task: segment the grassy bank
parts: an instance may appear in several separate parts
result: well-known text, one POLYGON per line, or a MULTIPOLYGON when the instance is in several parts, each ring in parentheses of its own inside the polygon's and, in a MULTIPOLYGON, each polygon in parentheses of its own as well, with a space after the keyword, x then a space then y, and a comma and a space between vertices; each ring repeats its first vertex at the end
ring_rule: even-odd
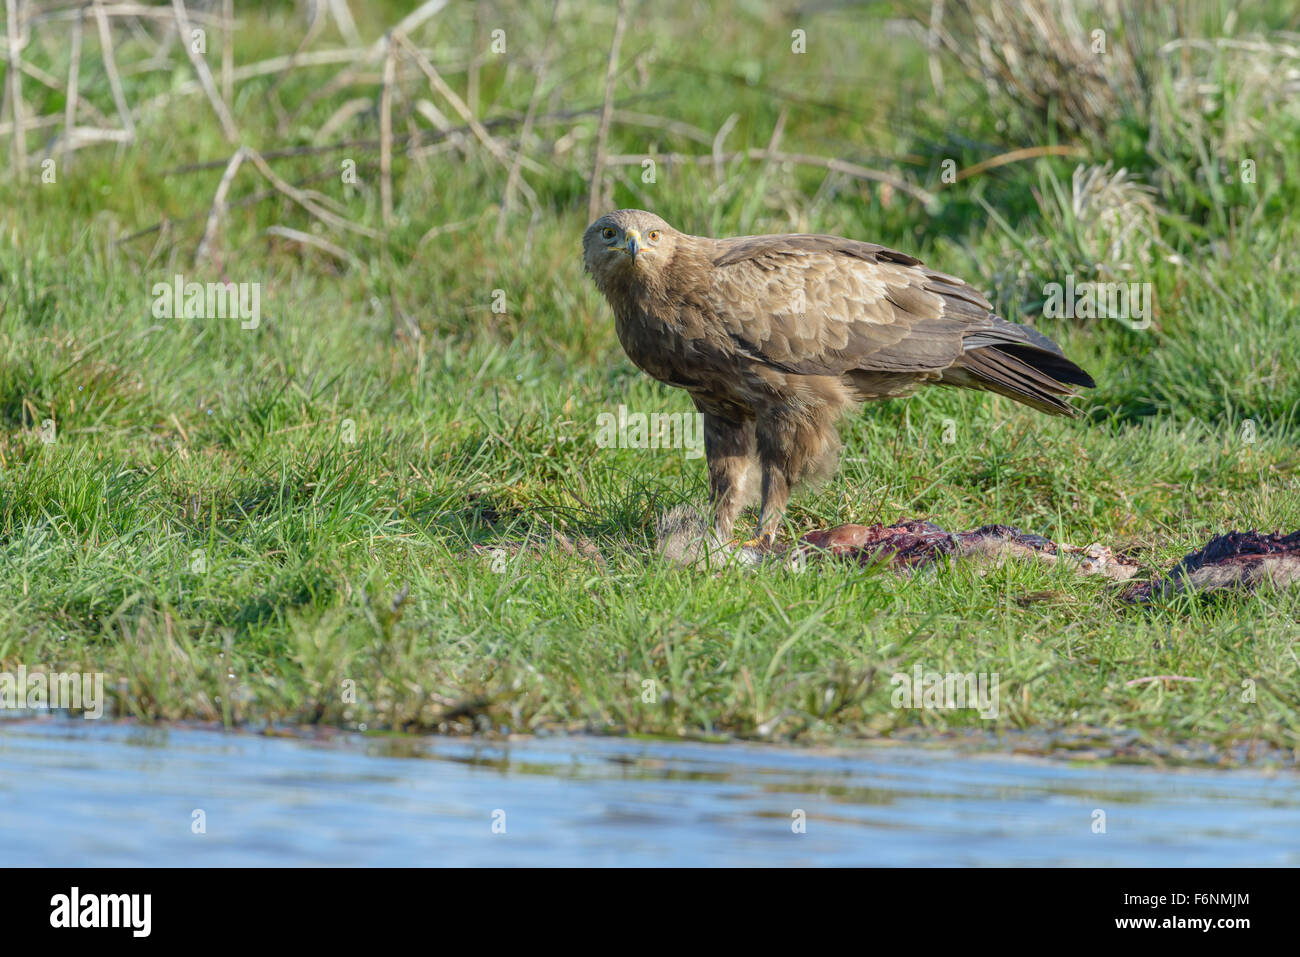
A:
MULTIPOLYGON (((383 54, 335 90, 339 62, 235 79, 230 111, 239 136, 281 177, 370 234, 336 227, 277 192, 245 162, 201 260, 195 256, 233 151, 180 46, 166 50, 167 68, 129 70, 157 52, 123 24, 113 29, 136 142, 59 152, 55 127, 27 132, 28 169, 0 183, 0 581, 0 666, 105 672, 121 713, 147 719, 304 722, 414 731, 576 729, 809 740, 966 731, 1087 729, 1134 738, 1146 756, 1191 741, 1233 761, 1254 743, 1291 762, 1300 729, 1300 592, 1129 607, 1104 583, 1030 565, 905 580, 859 569, 694 573, 655 560, 653 519, 669 506, 706 499, 703 463, 680 450, 598 448, 597 416, 618 410, 687 411, 686 395, 646 380, 621 354, 608 310, 582 272, 579 249, 616 12, 612 5, 564 2, 548 49, 551 4, 449 6, 410 35, 481 127, 469 127, 412 56, 395 58, 391 76, 392 214, 385 216, 383 54), (890 674, 925 669, 1000 674, 1001 715, 892 708, 890 674), (183 279, 260 284, 260 319, 157 316, 155 286, 183 279), (553 529, 591 541, 604 558, 469 551, 553 529), (523 186, 500 212, 515 156, 523 186)), ((1109 42, 1088 107, 1001 80, 992 99, 977 60, 928 47, 902 6, 876 4, 810 13, 725 5, 702 24, 688 10, 632 5, 615 76, 605 179, 612 205, 649 207, 689 233, 827 231, 897 246, 986 289, 1007 318, 1035 322, 1098 379, 1079 422, 1047 419, 998 397, 938 390, 870 408, 845 431, 845 463, 833 481, 795 497, 785 535, 828 524, 926 518, 952 530, 1000 521, 1077 545, 1101 540, 1163 568, 1226 529, 1300 529, 1297 220, 1300 186, 1300 98, 1284 93, 1293 59, 1276 33, 1297 28, 1285 4, 1199 4, 1176 23, 1094 15, 1109 42), (1150 283, 1151 323, 1041 317, 1045 284, 1075 279, 1150 283), (768 149, 880 170, 934 199, 818 165, 729 154, 768 149), (793 30, 805 30, 808 53, 792 52, 793 30), (1178 33, 1207 42, 1163 50, 1178 33)), ((305 31, 291 4, 238 11, 235 68, 293 53, 305 31)), ((66 23, 34 21, 24 60, 63 84, 71 61, 66 23)), ((113 126, 116 100, 90 22, 80 65, 79 94, 113 126)), ((60 115, 67 94, 24 74, 25 115, 60 115)), ((407 8, 356 10, 362 41, 373 43, 407 8)), ((1048 38, 1066 79, 1083 75, 1069 36, 1048 38)), ((976 26, 950 21, 955 50, 975 50, 976 26)), ((310 50, 343 50, 344 36, 327 24, 310 50)), ((220 86, 220 30, 212 28, 207 55, 220 86)))

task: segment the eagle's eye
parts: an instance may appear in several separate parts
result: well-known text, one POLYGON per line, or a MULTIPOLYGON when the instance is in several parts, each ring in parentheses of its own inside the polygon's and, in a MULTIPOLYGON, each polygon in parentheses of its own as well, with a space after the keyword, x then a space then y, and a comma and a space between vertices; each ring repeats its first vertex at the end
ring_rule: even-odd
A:
POLYGON ((660 238, 660 231, 656 229, 649 232, 648 237, 649 241, 653 243, 657 243, 660 238))
POLYGON ((616 232, 614 228, 606 226, 608 227, 603 228, 601 234, 605 240, 612 240, 615 236, 616 232))

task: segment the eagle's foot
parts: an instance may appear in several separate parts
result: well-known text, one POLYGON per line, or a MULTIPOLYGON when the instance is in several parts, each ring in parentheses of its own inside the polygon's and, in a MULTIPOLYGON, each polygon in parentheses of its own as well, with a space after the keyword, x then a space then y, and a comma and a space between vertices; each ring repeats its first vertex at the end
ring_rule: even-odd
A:
POLYGON ((776 537, 775 531, 770 533, 763 533, 753 538, 743 541, 736 540, 734 543, 737 547, 742 549, 747 548, 765 552, 771 551, 775 543, 776 537))

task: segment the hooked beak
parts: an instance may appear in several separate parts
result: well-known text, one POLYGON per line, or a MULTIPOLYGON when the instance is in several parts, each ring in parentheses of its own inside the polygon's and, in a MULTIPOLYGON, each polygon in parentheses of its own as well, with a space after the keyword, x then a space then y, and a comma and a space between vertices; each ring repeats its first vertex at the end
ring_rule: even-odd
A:
POLYGON ((638 231, 634 229, 628 229, 625 233, 625 241, 623 245, 619 247, 628 255, 634 259, 642 248, 641 237, 638 231))

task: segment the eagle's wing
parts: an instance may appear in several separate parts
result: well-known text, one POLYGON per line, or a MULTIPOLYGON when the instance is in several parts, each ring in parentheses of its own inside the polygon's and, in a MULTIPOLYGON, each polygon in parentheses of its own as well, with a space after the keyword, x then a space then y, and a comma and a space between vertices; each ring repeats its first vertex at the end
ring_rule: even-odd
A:
POLYGON ((705 295, 711 310, 742 353, 790 374, 839 375, 854 371, 921 372, 944 370, 963 354, 963 336, 986 329, 996 339, 995 323, 1012 326, 993 317, 989 301, 961 280, 923 267, 919 260, 886 247, 834 237, 796 234, 717 240, 711 250, 714 269, 705 295))

